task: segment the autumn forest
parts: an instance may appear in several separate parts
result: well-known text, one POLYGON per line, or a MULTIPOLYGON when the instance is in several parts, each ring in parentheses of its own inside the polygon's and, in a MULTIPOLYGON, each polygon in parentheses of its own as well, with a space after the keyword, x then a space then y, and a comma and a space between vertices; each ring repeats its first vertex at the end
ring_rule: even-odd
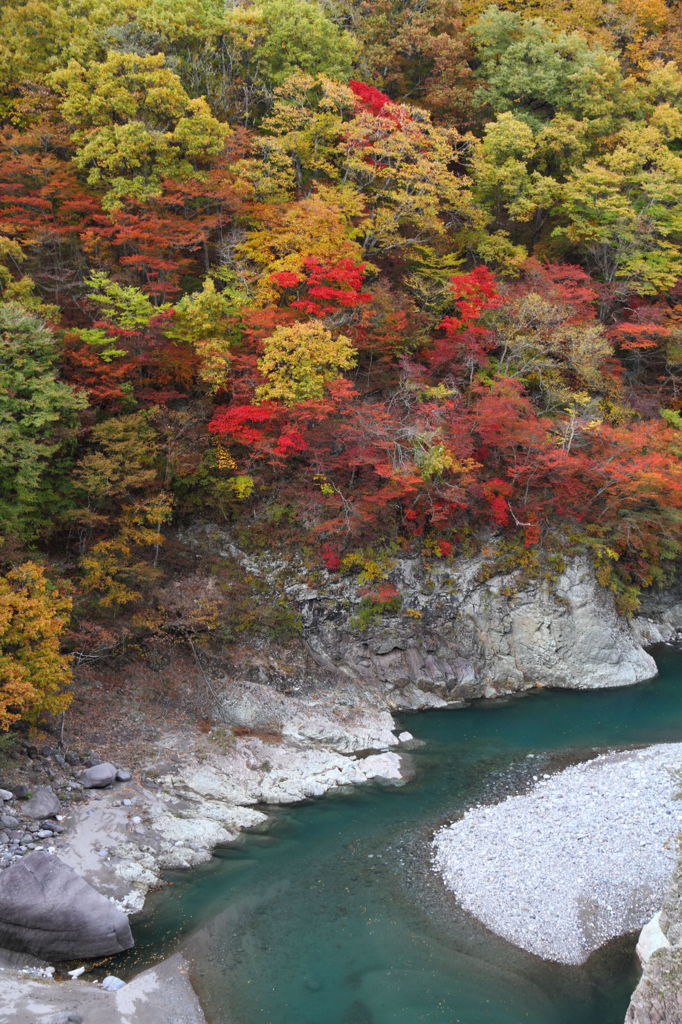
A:
POLYGON ((570 549, 585 552, 625 613, 634 611, 641 590, 666 579, 682 550, 682 8, 672 0, 552 0, 488 5, 482 0, 17 0, 0 8, 0 729, 66 705, 71 651, 125 629, 139 636, 155 629, 154 592, 172 569, 171 537, 202 518, 228 525, 244 544, 296 552, 313 573, 363 570, 374 607, 400 598, 389 584, 372 588, 372 569, 387 552, 418 551, 432 559, 454 558, 492 544, 506 563, 546 572, 570 549))

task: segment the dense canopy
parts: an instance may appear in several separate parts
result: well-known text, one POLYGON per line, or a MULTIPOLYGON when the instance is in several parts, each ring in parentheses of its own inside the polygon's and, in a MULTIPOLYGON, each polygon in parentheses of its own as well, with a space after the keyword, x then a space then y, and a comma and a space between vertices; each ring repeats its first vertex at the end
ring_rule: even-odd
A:
MULTIPOLYGON (((231 523, 246 545, 263 537, 332 572, 354 551, 418 550, 449 558, 494 542, 513 564, 529 566, 571 548, 591 553, 600 579, 630 611, 640 589, 662 578, 682 552, 682 23, 680 3, 653 0, 485 4, 484 0, 246 0, 227 6, 218 0, 19 0, 0 10, 0 553, 0 586, 13 608, 28 594, 47 616, 48 576, 69 576, 76 615, 111 620, 141 608, 165 573, 163 541, 173 529, 201 516, 231 523)), ((63 672, 54 643, 65 622, 65 599, 55 597, 52 626, 46 624, 55 679, 63 672)), ((5 673, 18 680, 17 713, 40 704, 40 694, 26 695, 21 651, 5 673)))

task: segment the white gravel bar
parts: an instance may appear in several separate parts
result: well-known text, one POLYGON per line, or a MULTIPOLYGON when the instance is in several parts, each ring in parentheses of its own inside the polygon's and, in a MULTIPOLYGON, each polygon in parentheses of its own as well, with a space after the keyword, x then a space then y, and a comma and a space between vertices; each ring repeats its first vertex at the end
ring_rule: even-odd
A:
POLYGON ((610 753, 539 780, 530 793, 511 797, 496 805, 474 807, 460 820, 438 831, 434 840, 434 866, 465 909, 503 938, 545 959, 578 965, 610 938, 640 929, 659 907, 675 865, 682 822, 682 743, 656 745, 642 750, 610 753))

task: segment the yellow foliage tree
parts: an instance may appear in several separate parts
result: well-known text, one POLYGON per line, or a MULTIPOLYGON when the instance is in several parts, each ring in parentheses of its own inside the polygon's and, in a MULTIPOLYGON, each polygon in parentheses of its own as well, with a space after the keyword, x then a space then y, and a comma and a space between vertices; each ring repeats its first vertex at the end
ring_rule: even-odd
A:
POLYGON ((61 95, 61 112, 67 123, 73 127, 72 139, 78 146, 73 160, 81 170, 87 171, 87 184, 105 187, 103 205, 109 209, 119 209, 129 197, 144 201, 161 193, 163 179, 185 180, 199 174, 223 148, 229 128, 214 118, 205 99, 189 97, 176 73, 166 65, 165 54, 143 56, 110 52, 105 61, 84 67, 74 60, 51 76, 51 82, 61 95))
MULTIPOLYGON (((350 221, 346 235, 361 245, 364 258, 373 260, 393 251, 408 254, 428 244, 458 252, 475 250, 484 260, 493 260, 514 271, 522 255, 502 232, 488 230, 488 215, 474 203, 470 178, 453 167, 466 165, 476 149, 474 136, 434 124, 426 110, 401 104, 391 104, 387 112, 377 114, 360 108, 350 88, 325 77, 298 74, 278 89, 271 116, 264 121, 258 160, 243 160, 238 169, 263 201, 282 204, 295 196, 306 202, 316 192, 330 204, 342 202, 344 218, 350 221)), ((250 237, 244 245, 251 246, 255 243, 250 237)), ((306 234, 316 237, 311 226, 306 234)))
POLYGON ((69 658, 60 653, 60 640, 71 611, 71 600, 51 584, 41 566, 29 561, 13 569, 0 578, 0 731, 6 731, 13 722, 19 719, 35 722, 42 712, 59 713, 70 704, 71 696, 65 689, 71 681, 69 658))
POLYGON ((119 532, 113 537, 96 543, 80 563, 83 574, 83 585, 86 590, 100 595, 97 602, 104 608, 114 608, 129 604, 139 599, 142 593, 136 587, 153 582, 159 574, 155 558, 153 564, 141 557, 141 549, 153 547, 157 553, 164 540, 160 527, 172 517, 173 501, 169 495, 162 492, 144 501, 138 502, 125 508, 121 516, 119 532))
POLYGON ((265 306, 277 297, 278 289, 272 282, 272 274, 283 271, 301 272, 306 258, 315 257, 321 262, 333 262, 343 258, 361 262, 363 249, 355 239, 361 234, 364 223, 362 198, 350 190, 329 188, 322 186, 309 196, 292 203, 276 203, 264 205, 258 212, 258 224, 245 240, 236 247, 236 257, 246 262, 247 273, 253 280, 253 301, 256 306, 265 306))
POLYGON ((352 368, 356 363, 356 353, 349 339, 341 334, 335 338, 321 322, 311 321, 277 328, 270 337, 265 340, 263 354, 258 363, 259 369, 265 378, 265 382, 257 388, 256 396, 258 401, 272 401, 292 405, 305 401, 323 399, 325 384, 338 378, 343 370, 352 368))

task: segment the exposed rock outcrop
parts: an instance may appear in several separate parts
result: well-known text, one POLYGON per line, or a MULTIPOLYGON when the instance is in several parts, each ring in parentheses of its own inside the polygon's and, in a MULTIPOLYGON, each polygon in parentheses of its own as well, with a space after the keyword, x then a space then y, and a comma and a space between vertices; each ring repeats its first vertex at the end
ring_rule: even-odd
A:
POLYGON ((663 642, 674 642, 682 639, 682 573, 677 582, 665 587, 658 587, 642 592, 639 611, 633 622, 633 633, 640 643, 648 646, 663 642))
POLYGON ((33 852, 0 874, 0 947, 56 960, 63 959, 112 955, 132 947, 133 941, 126 915, 56 856, 43 852, 33 852))
POLYGON ((620 686, 637 683, 656 675, 655 663, 633 634, 632 625, 617 612, 613 595, 598 584, 588 557, 575 557, 555 579, 524 579, 520 572, 495 573, 491 558, 481 555, 453 560, 399 557, 384 565, 384 579, 395 587, 402 600, 400 609, 358 620, 357 613, 365 590, 353 576, 319 571, 314 586, 304 581, 309 574, 292 565, 243 554, 220 527, 209 526, 192 538, 196 544, 210 544, 211 550, 240 563, 247 572, 265 579, 296 605, 302 620, 302 637, 320 682, 336 680, 364 691, 379 689, 385 707, 410 709, 429 705, 430 696, 447 702, 506 693, 537 686, 579 689, 620 686))
POLYGON ((630 1002, 625 1024, 682 1024, 682 867, 678 865, 660 911, 643 929, 638 945, 638 951, 643 962, 643 974, 630 1002))
POLYGON ((394 722, 389 712, 360 707, 343 707, 333 702, 293 696, 286 696, 267 686, 243 681, 231 684, 221 697, 214 713, 217 719, 231 726, 280 734, 288 740, 305 744, 320 744, 340 753, 350 753, 361 750, 380 749, 396 745, 398 741, 394 734, 394 722))
MULTIPOLYGON (((303 613, 308 642, 345 671, 365 680, 370 675, 399 690, 410 685, 427 690, 435 689, 448 699, 487 696, 538 685, 574 689, 619 686, 640 682, 657 674, 655 663, 634 638, 627 622, 617 614, 612 595, 598 585, 587 559, 573 560, 556 582, 536 581, 520 586, 514 575, 494 577, 479 583, 483 559, 448 564, 436 564, 427 574, 422 564, 406 560, 398 561, 392 580, 404 597, 404 606, 422 613, 420 620, 404 616, 385 617, 362 635, 340 620, 341 595, 330 609, 327 601, 306 601, 303 613)), ((348 589, 347 582, 330 586, 348 589)))
POLYGON ((36 980, 25 974, 0 969, 0 1024, 75 1024, 78 1020, 86 1024, 130 1024, 134 1021, 142 1024, 205 1024, 205 1017, 189 980, 189 965, 180 954, 175 954, 158 965, 141 973, 129 983, 115 991, 108 991, 88 981, 49 982, 43 979, 36 980))
MULTIPOLYGON (((175 739, 182 754, 175 753, 168 735, 164 761, 148 768, 144 784, 129 785, 125 801, 116 799, 114 790, 95 790, 89 802, 74 809, 68 843, 60 846, 60 858, 130 913, 141 908, 148 888, 158 883, 162 870, 192 867, 210 859, 214 847, 235 840, 242 830, 264 825, 268 816, 254 804, 286 804, 322 795, 329 790, 373 781, 397 784, 403 779, 403 757, 389 748, 398 745, 387 712, 356 711, 328 704, 318 729, 314 701, 311 705, 311 729, 318 737, 299 739, 299 720, 306 702, 282 697, 268 688, 251 685, 237 688, 239 708, 245 709, 246 694, 255 702, 263 696, 265 717, 253 721, 268 721, 278 732, 233 736, 218 726, 224 750, 209 741, 195 741, 195 750, 188 753, 186 738, 179 734, 175 739), (292 705, 291 718, 287 715, 289 699, 292 705)), ((226 698, 227 715, 233 704, 226 698)))
POLYGON ((660 904, 675 865, 677 836, 682 824, 682 807, 677 797, 682 756, 682 744, 664 744, 640 750, 604 755, 541 780, 528 794, 511 797, 497 805, 475 808, 438 834, 435 841, 435 866, 463 906, 499 935, 541 957, 569 964, 581 963, 610 938, 640 929, 660 904))

